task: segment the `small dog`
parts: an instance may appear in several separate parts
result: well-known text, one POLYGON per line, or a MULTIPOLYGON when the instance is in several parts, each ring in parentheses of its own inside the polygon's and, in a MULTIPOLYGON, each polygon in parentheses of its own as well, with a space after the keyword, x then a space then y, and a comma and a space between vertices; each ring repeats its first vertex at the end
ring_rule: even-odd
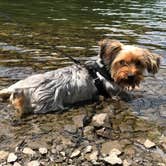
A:
POLYGON ((96 61, 88 62, 84 65, 76 65, 70 66, 52 71, 47 72, 43 74, 39 74, 33 75, 12 85, 9 87, 0 91, 0 96, 3 98, 10 98, 10 101, 16 110, 16 116, 21 117, 26 114, 32 113, 43 113, 67 109, 70 106, 77 103, 87 101, 91 101, 95 100, 101 95, 109 97, 113 96, 117 94, 123 97, 127 97, 128 93, 127 93, 126 89, 133 89, 140 84, 144 77, 143 74, 146 69, 150 73, 156 74, 158 70, 160 63, 160 56, 152 53, 146 49, 128 45, 125 45, 118 41, 109 39, 105 39, 99 42, 100 48, 99 55, 96 61))

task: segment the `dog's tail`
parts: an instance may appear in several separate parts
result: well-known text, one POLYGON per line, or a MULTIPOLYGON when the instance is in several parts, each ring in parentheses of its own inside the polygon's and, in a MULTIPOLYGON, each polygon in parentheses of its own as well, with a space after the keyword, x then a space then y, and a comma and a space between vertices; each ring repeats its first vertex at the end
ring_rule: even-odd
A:
POLYGON ((10 97, 11 93, 8 89, 9 88, 5 88, 5 89, 0 90, 0 98, 3 98, 1 99, 6 100, 10 97))

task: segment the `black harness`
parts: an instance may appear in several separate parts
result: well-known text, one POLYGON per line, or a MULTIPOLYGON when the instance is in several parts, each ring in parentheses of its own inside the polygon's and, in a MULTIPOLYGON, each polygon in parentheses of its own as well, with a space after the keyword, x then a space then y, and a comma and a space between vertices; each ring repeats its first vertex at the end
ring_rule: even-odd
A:
POLYGON ((102 80, 98 77, 97 73, 98 73, 102 76, 109 81, 113 81, 113 80, 110 75, 107 69, 103 64, 101 68, 98 63, 95 61, 93 62, 89 62, 84 65, 84 67, 88 70, 89 74, 93 79, 95 85, 98 91, 98 94, 106 97, 109 97, 109 95, 104 85, 102 80))

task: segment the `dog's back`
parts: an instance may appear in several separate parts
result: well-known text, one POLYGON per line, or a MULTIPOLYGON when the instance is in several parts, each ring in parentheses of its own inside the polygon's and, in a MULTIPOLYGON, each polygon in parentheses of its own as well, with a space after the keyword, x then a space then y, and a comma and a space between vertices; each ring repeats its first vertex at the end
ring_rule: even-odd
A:
POLYGON ((43 113, 63 109, 65 109, 68 105, 83 101, 90 100, 96 96, 97 90, 87 70, 79 66, 71 66, 52 71, 41 74, 37 74, 29 77, 14 84, 7 88, 0 91, 0 97, 4 98, 9 97, 11 102, 17 110, 16 106, 19 106, 19 109, 24 109, 20 111, 28 110, 32 111, 36 113, 43 113))

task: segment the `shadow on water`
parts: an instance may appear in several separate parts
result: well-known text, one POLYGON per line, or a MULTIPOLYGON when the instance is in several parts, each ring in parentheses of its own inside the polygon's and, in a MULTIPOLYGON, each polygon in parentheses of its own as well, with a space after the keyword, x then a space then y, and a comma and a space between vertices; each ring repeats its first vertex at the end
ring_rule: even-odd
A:
MULTIPOLYGON (((92 56, 96 56, 98 51, 97 41, 106 37, 117 39, 127 44, 135 44, 149 49, 163 56, 162 63, 164 66, 166 63, 165 51, 166 25, 166 16, 165 7, 166 3, 164 0, 158 1, 119 1, 79 1, 73 0, 69 2, 63 1, 47 1, 43 0, 29 1, 7 1, 1 0, 0 5, 0 88, 3 88, 34 73, 43 72, 72 64, 67 58, 59 56, 53 48, 56 45, 66 53, 80 59, 85 60, 92 56)), ((15 147, 22 140, 26 139, 30 147, 47 141, 47 146, 51 145, 51 141, 55 138, 63 134, 62 130, 66 124, 72 124, 75 116, 84 114, 88 116, 96 112, 103 112, 107 111, 112 112, 112 120, 113 126, 112 135, 112 139, 130 138, 131 140, 136 139, 140 136, 142 138, 148 135, 153 138, 160 136, 162 132, 166 134, 166 94, 165 81, 166 75, 165 73, 166 69, 161 69, 155 78, 150 77, 146 78, 141 88, 138 92, 134 92, 136 97, 131 103, 127 103, 116 101, 110 101, 97 104, 98 103, 70 110, 62 114, 35 115, 27 117, 17 126, 12 126, 11 117, 13 113, 13 109, 7 107, 7 103, 1 103, 0 125, 1 130, 0 137, 0 148, 9 149, 15 147)))

